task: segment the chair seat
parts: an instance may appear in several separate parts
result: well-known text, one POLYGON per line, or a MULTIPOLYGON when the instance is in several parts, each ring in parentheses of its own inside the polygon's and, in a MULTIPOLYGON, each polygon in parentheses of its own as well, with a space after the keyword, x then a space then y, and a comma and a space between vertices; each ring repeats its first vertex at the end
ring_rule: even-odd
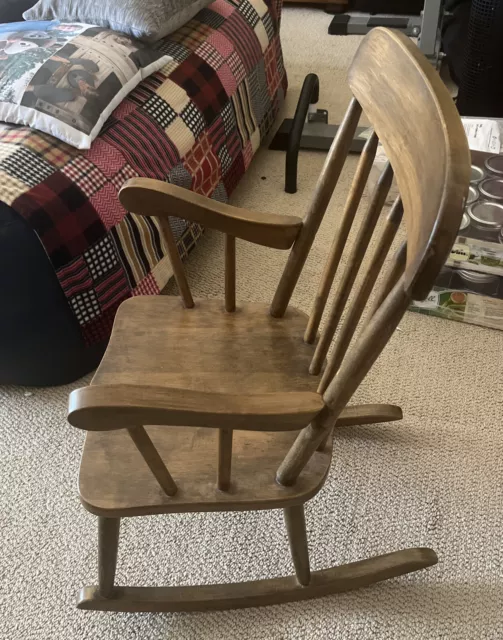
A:
MULTIPOLYGON (((163 386, 222 393, 269 393, 291 391, 316 391, 319 379, 307 373, 314 347, 302 341, 307 319, 305 314, 291 307, 281 319, 271 318, 267 304, 243 304, 233 313, 226 312, 221 301, 197 300, 194 309, 185 309, 178 298, 165 296, 131 298, 121 305, 116 317, 109 346, 93 381, 92 385, 126 384, 163 386)), ((177 495, 170 497, 164 494, 125 430, 88 433, 82 459, 80 478, 81 499, 86 509, 98 515, 121 516, 174 512, 253 509, 265 509, 302 503, 311 498, 323 485, 331 461, 331 444, 315 454, 293 487, 283 487, 275 481, 276 470, 299 432, 267 432, 237 431, 234 435, 231 488, 227 493, 216 488, 218 433, 215 429, 151 426, 147 431, 178 486, 177 495)))

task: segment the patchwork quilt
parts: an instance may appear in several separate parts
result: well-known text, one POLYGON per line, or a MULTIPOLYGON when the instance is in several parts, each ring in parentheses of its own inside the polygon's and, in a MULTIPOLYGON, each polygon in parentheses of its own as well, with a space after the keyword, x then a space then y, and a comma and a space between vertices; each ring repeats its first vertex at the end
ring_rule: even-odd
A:
MULTIPOLYGON (((155 45, 174 60, 142 82, 111 115, 89 151, 78 150, 46 134, 21 126, 0 124, 0 199, 26 220, 41 241, 54 268, 69 305, 80 326, 84 340, 90 344, 108 339, 118 305, 129 296, 160 293, 172 274, 158 221, 129 214, 120 204, 117 193, 128 178, 140 176, 162 179, 225 202, 246 170, 262 139, 269 133, 282 102, 287 85, 279 36, 279 26, 282 0, 216 0, 182 28, 155 45)), ((199 225, 172 218, 172 226, 182 259, 195 245, 203 230, 199 225)))

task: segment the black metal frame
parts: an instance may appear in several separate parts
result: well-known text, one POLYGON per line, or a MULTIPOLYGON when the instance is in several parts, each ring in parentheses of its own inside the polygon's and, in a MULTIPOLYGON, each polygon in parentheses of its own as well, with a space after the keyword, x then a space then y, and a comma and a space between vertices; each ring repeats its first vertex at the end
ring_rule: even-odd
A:
POLYGON ((285 170, 285 191, 292 194, 297 192, 297 182, 298 158, 304 126, 306 121, 310 105, 317 104, 319 97, 319 77, 315 74, 308 74, 304 81, 288 138, 286 153, 285 170))

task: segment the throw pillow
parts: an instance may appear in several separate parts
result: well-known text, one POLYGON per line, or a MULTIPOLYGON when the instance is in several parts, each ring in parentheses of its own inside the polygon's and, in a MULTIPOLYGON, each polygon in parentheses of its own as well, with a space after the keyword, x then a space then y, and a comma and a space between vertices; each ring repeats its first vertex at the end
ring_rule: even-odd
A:
POLYGON ((39 0, 35 6, 24 13, 24 19, 29 20, 47 20, 58 19, 64 22, 72 21, 94 24, 129 34, 135 37, 149 42, 153 42, 171 33, 189 21, 196 13, 209 4, 212 0, 58 0, 39 0))
POLYGON ((12 32, 0 31, 0 121, 26 125, 47 133, 80 149, 88 149, 110 114, 120 103, 144 78, 158 70, 170 61, 170 57, 123 34, 86 24, 73 23, 65 24, 36 22, 30 31, 27 23, 15 24, 12 32))
POLYGON ((23 12, 33 7, 37 0, 0 0, 0 24, 21 21, 23 12))

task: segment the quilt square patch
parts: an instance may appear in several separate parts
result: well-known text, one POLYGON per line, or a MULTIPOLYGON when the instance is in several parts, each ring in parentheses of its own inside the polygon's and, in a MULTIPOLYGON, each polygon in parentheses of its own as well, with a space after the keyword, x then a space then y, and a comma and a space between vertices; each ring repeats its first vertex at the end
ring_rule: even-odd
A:
POLYGON ((84 157, 78 156, 68 164, 61 170, 67 177, 80 187, 86 196, 90 197, 100 189, 107 181, 100 170, 84 157))

